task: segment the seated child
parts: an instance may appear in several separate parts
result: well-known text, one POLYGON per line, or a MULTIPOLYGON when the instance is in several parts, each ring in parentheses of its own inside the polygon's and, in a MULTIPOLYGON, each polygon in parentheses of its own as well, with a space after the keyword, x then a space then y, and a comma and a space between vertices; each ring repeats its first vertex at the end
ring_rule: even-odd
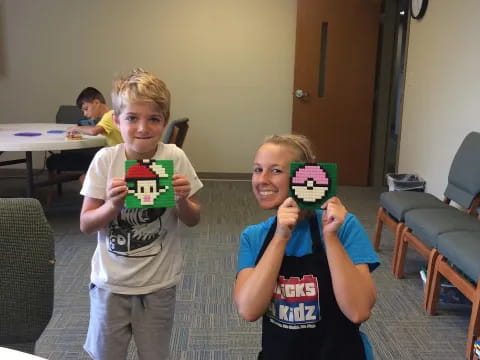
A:
MULTIPOLYGON (((104 97, 100 91, 92 87, 86 87, 79 95, 76 101, 76 105, 82 110, 85 117, 93 122, 88 125, 79 124, 67 129, 67 136, 72 138, 80 133, 94 136, 99 134, 104 135, 108 146, 112 146, 123 142, 120 132, 112 118, 113 111, 109 109, 104 97)), ((86 172, 95 154, 100 148, 91 148, 93 149, 71 150, 63 151, 59 153, 53 154, 47 158, 46 164, 49 174, 49 179, 53 181, 56 179, 56 173, 63 171, 77 171, 86 172)), ((84 176, 82 175, 79 181, 83 181, 84 176)))
POLYGON ((107 105, 103 95, 96 89, 92 87, 87 87, 77 96, 76 104, 82 111, 85 117, 91 119, 101 119, 96 125, 84 126, 74 126, 68 129, 67 130, 67 134, 77 132, 84 134, 95 136, 100 134, 106 136, 107 146, 113 146, 123 142, 120 132, 112 119, 113 112, 107 105))

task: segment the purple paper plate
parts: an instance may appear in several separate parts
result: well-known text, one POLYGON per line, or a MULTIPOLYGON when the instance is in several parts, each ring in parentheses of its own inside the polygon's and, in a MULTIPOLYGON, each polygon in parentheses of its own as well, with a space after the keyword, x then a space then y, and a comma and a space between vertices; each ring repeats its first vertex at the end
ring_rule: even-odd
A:
POLYGON ((52 134, 61 134, 66 132, 63 130, 48 130, 47 133, 52 134))
POLYGON ((16 136, 23 136, 30 137, 43 135, 41 133, 33 132, 21 132, 13 134, 16 136))

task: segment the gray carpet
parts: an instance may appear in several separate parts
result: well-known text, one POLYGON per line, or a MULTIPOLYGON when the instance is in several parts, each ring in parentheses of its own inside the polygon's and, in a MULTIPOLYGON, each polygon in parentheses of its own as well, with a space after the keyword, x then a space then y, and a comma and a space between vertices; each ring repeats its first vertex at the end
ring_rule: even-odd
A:
MULTIPOLYGON (((174 327, 171 348, 172 360, 219 360, 255 359, 260 346, 260 322, 248 323, 239 319, 232 301, 232 287, 234 282, 239 233, 245 226, 265 219, 270 213, 257 208, 248 182, 230 182, 205 181, 205 187, 199 194, 202 205, 202 222, 196 228, 184 228, 185 272, 178 288, 174 327)), ((367 333, 375 350, 376 359, 434 359, 462 360, 471 306, 439 306, 439 316, 427 316, 422 309, 423 290, 418 271, 425 262, 413 252, 408 253, 405 279, 398 280, 393 277, 390 271, 393 237, 389 231, 384 231, 380 254, 382 265, 373 273, 379 294, 372 318, 361 327, 367 333)), ((77 194, 78 184, 72 183, 67 185, 63 196, 55 200, 45 212, 56 234, 56 277, 54 314, 50 323, 37 344, 36 354, 49 359, 89 359, 82 349, 88 323, 89 311, 87 284, 89 278, 90 260, 96 241, 95 236, 87 236, 79 233, 78 218, 81 199, 77 194)), ((340 187, 339 194, 349 210, 358 216, 370 235, 373 235, 379 190, 371 188, 340 187)), ((0 179, 0 196, 22 196, 22 182, 0 179)), ((133 342, 127 359, 137 359, 133 342)))

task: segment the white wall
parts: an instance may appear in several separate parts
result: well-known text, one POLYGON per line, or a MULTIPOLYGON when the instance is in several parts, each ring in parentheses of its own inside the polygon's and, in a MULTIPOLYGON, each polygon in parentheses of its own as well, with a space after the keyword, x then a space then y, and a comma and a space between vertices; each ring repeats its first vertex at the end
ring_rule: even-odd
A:
MULTIPOLYGON (((115 75, 139 66, 155 73, 165 80, 172 93, 172 118, 187 116, 191 119, 191 128, 184 148, 198 171, 233 172, 250 172, 253 153, 266 134, 290 132, 291 118, 296 12, 296 0, 84 0, 80 1, 58 0, 0 0, 0 122, 53 122, 58 105, 73 103, 80 90, 87 86, 96 86, 109 97, 112 80, 115 75)), ((44 154, 35 154, 37 168, 44 154)))
POLYGON ((417 172, 427 180, 427 190, 437 196, 442 197, 446 186, 449 168, 456 150, 467 133, 471 131, 480 131, 480 43, 479 39, 480 29, 480 2, 476 0, 453 1, 449 0, 435 0, 430 2, 425 16, 421 21, 411 20, 406 77, 406 86, 404 102, 400 145, 399 172, 417 172))

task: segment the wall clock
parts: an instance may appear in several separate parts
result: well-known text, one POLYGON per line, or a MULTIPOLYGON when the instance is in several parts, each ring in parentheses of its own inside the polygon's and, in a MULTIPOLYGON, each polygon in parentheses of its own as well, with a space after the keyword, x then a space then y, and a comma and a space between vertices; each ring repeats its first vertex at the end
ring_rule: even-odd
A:
POLYGON ((411 0, 411 8, 410 6, 411 14, 412 18, 419 20, 420 19, 424 16, 428 6, 428 0, 411 0))

